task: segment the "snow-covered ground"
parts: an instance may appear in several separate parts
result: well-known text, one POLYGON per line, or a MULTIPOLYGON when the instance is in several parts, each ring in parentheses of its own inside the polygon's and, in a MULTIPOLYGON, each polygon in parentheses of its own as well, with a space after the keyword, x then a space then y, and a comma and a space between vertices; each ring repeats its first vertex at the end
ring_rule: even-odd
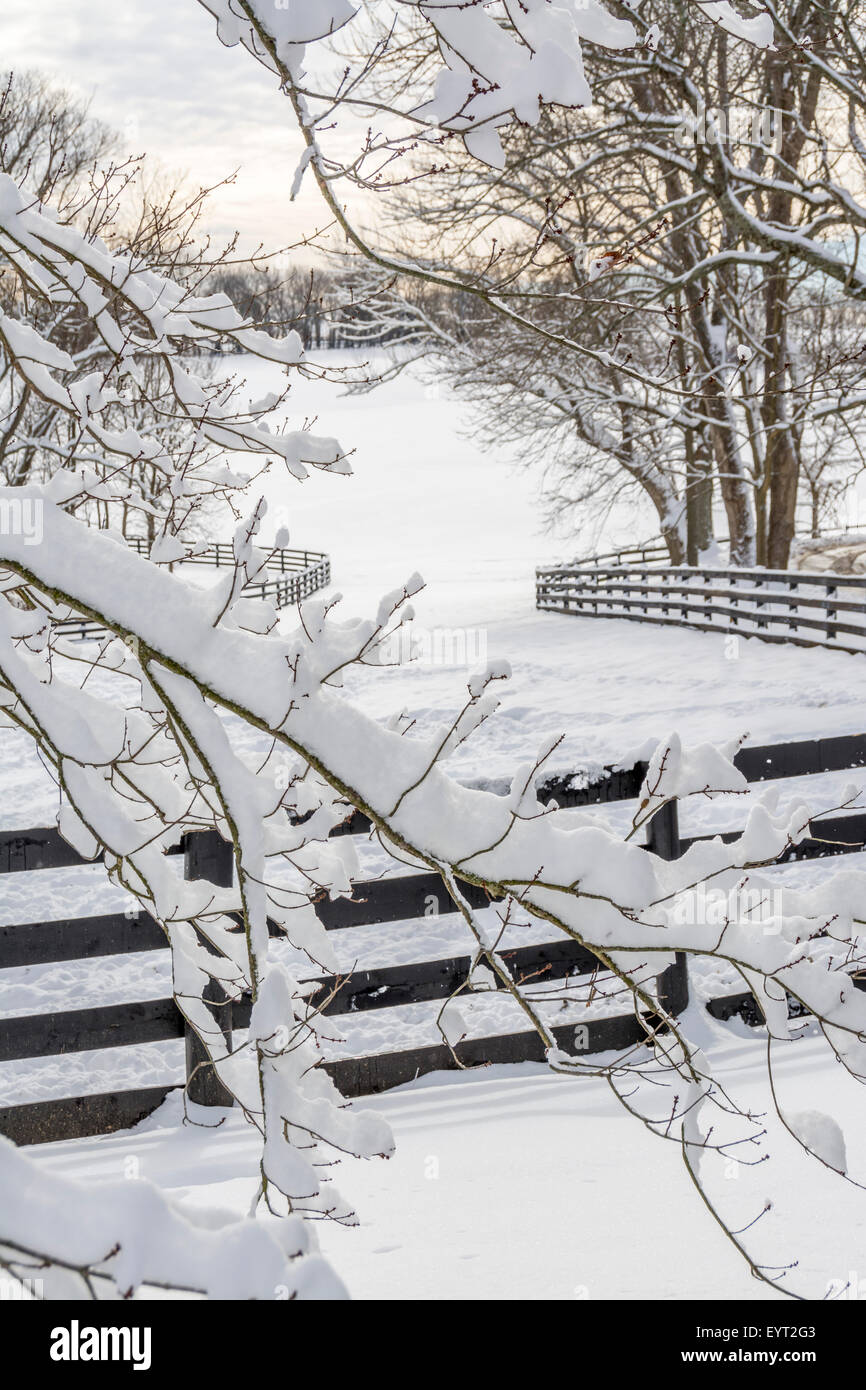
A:
MULTIPOLYGON (((259 486, 270 507, 261 535, 268 536, 281 524, 289 527, 291 545, 329 552, 336 587, 346 595, 349 612, 361 611, 419 570, 429 585, 428 594, 416 603, 421 621, 481 624, 529 612, 533 603, 533 571, 555 544, 544 535, 537 476, 520 466, 519 459, 507 446, 487 454, 471 440, 471 415, 451 398, 445 386, 426 386, 410 371, 366 394, 348 393, 345 382, 295 379, 288 402, 291 421, 314 420, 316 432, 335 436, 350 454, 354 476, 342 477, 315 472, 301 486, 285 472, 272 471, 259 486)), ((272 367, 253 358, 229 358, 229 366, 253 399, 279 387, 280 379, 272 367)), ((366 375, 364 356, 356 352, 323 353, 323 361, 356 377, 366 375)), ((593 548, 591 537, 581 546, 576 536, 566 550, 593 548)), ((370 359, 373 370, 387 364, 380 355, 370 359)))
MULTIPOLYGON (((414 601, 421 659, 417 664, 352 673, 352 693, 368 711, 409 709, 421 729, 451 716, 464 701, 467 672, 482 659, 509 659, 514 675, 499 687, 501 710, 453 757, 452 768, 466 778, 501 777, 554 736, 563 736, 550 767, 591 769, 624 760, 675 728, 687 742, 747 737, 753 744, 863 730, 866 663, 860 657, 626 622, 539 613, 534 608, 534 565, 592 547, 592 538, 553 542, 543 532, 537 476, 521 468, 509 451, 484 453, 468 438, 472 417, 441 388, 432 389, 406 373, 369 394, 349 395, 339 383, 297 379, 292 391, 292 420, 316 418, 316 427, 354 448, 352 478, 316 473, 300 485, 283 472, 264 476, 260 489, 270 502, 263 538, 288 524, 291 545, 329 552, 334 586, 347 618, 374 612, 379 600, 419 570, 428 586, 414 601)), ((0 829, 48 824, 56 813, 57 795, 23 737, 4 733, 0 829)), ((229 363, 254 398, 279 384, 271 367, 254 359, 232 358, 229 363)), ((358 354, 332 353, 327 360, 358 369, 358 354)), ((210 571, 196 567, 191 577, 205 583, 210 571)))
MULTIPOLYGON (((420 570, 430 586, 415 604, 422 628, 451 634, 445 660, 352 674, 352 695, 370 712, 409 710, 420 733, 442 724, 463 703, 468 667, 461 651, 511 660, 514 677, 501 688, 501 709, 451 760, 454 772, 468 779, 500 778, 561 734, 550 768, 596 770, 606 763, 629 762, 673 729, 687 742, 747 737, 752 744, 863 731, 866 662, 860 657, 765 644, 624 622, 535 613, 533 602, 534 563, 590 545, 553 546, 542 534, 536 483, 509 455, 483 455, 464 434, 468 419, 448 396, 405 376, 367 396, 341 397, 334 386, 299 382, 294 410, 356 449, 353 480, 315 475, 302 486, 275 476, 266 480, 273 525, 289 524, 292 545, 329 551, 347 615, 373 610, 380 596, 420 570)), ((599 1082, 562 1080, 530 1065, 431 1078, 375 1101, 395 1125, 399 1151, 389 1165, 346 1162, 340 1180, 363 1218, 360 1232, 325 1231, 325 1244, 355 1294, 367 1297, 754 1297, 762 1294, 699 1207, 673 1152, 624 1117, 599 1082), (641 1246, 633 1235, 641 1212, 641 1246)), ((215 1135, 176 1128, 171 1110, 132 1134, 38 1150, 40 1161, 96 1177, 135 1153, 145 1174, 192 1200, 242 1206, 252 1181, 253 1145, 234 1119, 215 1135)), ((807 1187, 784 1135, 777 1137, 789 1203, 773 1216, 786 1227, 781 1260, 797 1255, 811 1296, 865 1262, 864 1217, 838 1179, 810 1168, 807 1187)), ((165 952, 0 972, 0 1014, 19 1015, 165 996, 170 980, 165 952)), ((181 1080, 182 1046, 167 1044, 0 1065, 2 1103, 181 1080)), ((0 925, 116 910, 128 904, 95 867, 0 876, 0 925)), ((461 919, 451 916, 331 933, 343 968, 364 968, 466 952, 461 919)), ((53 824, 57 793, 23 737, 1 734, 0 828, 53 824)), ((838 1068, 816 1063, 816 1042, 807 1038, 789 1046, 781 1066, 797 1091, 796 1107, 849 1108, 851 1153, 865 1159, 866 1133, 838 1068)), ((357 1054, 438 1041, 435 1004, 354 1016, 331 1052, 357 1054)), ((695 1005, 695 1024, 749 1097, 757 1096, 762 1044, 739 1024, 711 1026, 695 1005)), ((781 783, 783 798, 805 796, 818 811, 835 807, 858 777, 853 773, 781 783)), ((746 817, 742 798, 684 807, 684 833, 737 827, 746 817)), ((476 1034, 512 1030, 511 1001, 482 999, 470 1004, 468 1022, 476 1034)), ((725 1186, 744 1211, 763 1189, 763 1167, 725 1186)), ((812 881, 839 868, 828 862, 779 869, 786 881, 812 881)), ((261 366, 244 364, 254 396, 273 384, 261 366)), ((630 807, 600 808, 611 824, 627 824, 630 807)), ((367 871, 382 868, 373 848, 362 851, 367 871)))
MULTIPOLYGON (((396 1155, 388 1162, 344 1159, 334 1178, 359 1213, 359 1228, 318 1227, 321 1242, 354 1296, 363 1299, 758 1299, 780 1297, 754 1279, 705 1211, 682 1168, 676 1146, 653 1137, 621 1110, 604 1082, 556 1077, 538 1064, 432 1076, 361 1104, 384 1113, 396 1134, 396 1155)), ((770 1161, 734 1172, 712 1158, 711 1193, 733 1226, 744 1226, 758 1215, 770 1190, 776 1203, 751 1234, 756 1257, 776 1266, 797 1262, 784 1282, 812 1299, 866 1276, 866 1214, 861 1193, 803 1156, 778 1124, 770 1123, 770 1161)), ((95 1140, 39 1147, 31 1151, 44 1166, 89 1181, 129 1176, 152 1180, 183 1203, 245 1212, 257 1181, 256 1146, 248 1130, 231 1114, 217 1131, 179 1125, 178 1103, 171 1102, 136 1130, 95 1140)), ((819 1063, 817 1042, 805 1037, 782 1053, 777 1072, 784 1105, 797 1109, 818 1103, 846 1125, 852 1170, 862 1176, 866 1162, 866 1128, 859 1119, 863 1102, 838 1068, 819 1063)), ((764 1108, 760 1078, 764 1044, 696 1016, 692 1020, 742 1102, 764 1108)))

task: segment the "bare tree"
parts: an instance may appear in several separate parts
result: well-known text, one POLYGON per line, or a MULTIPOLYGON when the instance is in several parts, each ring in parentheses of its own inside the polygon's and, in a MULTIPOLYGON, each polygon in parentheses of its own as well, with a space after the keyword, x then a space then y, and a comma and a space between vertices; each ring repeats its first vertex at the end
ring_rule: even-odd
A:
MULTIPOLYGON (((98 316, 71 293, 63 295, 43 277, 18 275, 9 261, 0 267, 0 314, 8 332, 0 331, 0 477, 11 486, 45 482, 60 471, 88 467, 102 486, 81 492, 71 504, 96 525, 155 543, 159 537, 207 533, 213 503, 208 489, 193 485, 171 493, 164 458, 185 446, 189 423, 145 346, 137 353, 134 337, 124 343, 119 388, 106 394, 106 382, 119 365, 119 344, 104 332, 98 316), (65 391, 59 398, 40 389, 40 382, 19 369, 8 335, 22 319, 50 344, 67 371, 65 391), (134 458, 122 450, 123 465, 69 415, 67 392, 83 403, 98 401, 103 438, 120 439, 128 429, 151 440, 134 458)), ((20 179, 35 203, 51 200, 61 226, 103 243, 130 274, 148 269, 167 275, 192 300, 209 293, 213 281, 233 273, 235 242, 215 247, 201 229, 210 189, 189 191, 164 176, 154 178, 139 159, 114 159, 117 141, 107 128, 91 119, 84 107, 34 74, 8 74, 0 100, 0 177, 20 179)), ((218 381, 212 362, 202 359, 197 370, 215 399, 229 400, 237 389, 224 375, 218 381)), ((106 312, 124 313, 116 286, 105 286, 106 312)), ((254 274, 259 266, 255 257, 246 264, 254 274)), ((272 326, 287 326, 275 316, 272 326)))
MULTIPOLYGON (((95 476, 82 459, 38 484, 0 488, 0 691, 4 719, 31 736, 62 790, 61 831, 84 855, 103 852, 108 871, 162 923, 172 949, 175 997, 260 1141, 260 1181, 254 1205, 281 1219, 257 1226, 236 1222, 209 1241, 153 1192, 133 1205, 114 1190, 99 1209, 84 1200, 68 1222, 51 1222, 69 1187, 35 1178, 26 1158, 0 1143, 0 1172, 14 1200, 0 1224, 0 1261, 17 1275, 43 1270, 53 1292, 128 1293, 143 1282, 225 1296, 265 1298, 280 1278, 288 1296, 325 1296, 342 1290, 314 1253, 304 1215, 353 1219, 329 1181, 333 1153, 387 1154, 391 1139, 374 1115, 343 1106, 320 1063, 319 1021, 290 972, 270 954, 269 919, 322 965, 328 948, 312 904, 319 892, 348 892, 353 865, 328 839, 354 805, 394 854, 440 874, 484 964, 540 1033, 551 1067, 570 1075, 603 1074, 628 1111, 677 1148, 703 1200, 758 1278, 787 1290, 790 1260, 771 1268, 749 1253, 749 1232, 720 1211, 704 1169, 720 1158, 759 1163, 764 1150, 762 1121, 735 1101, 736 1078, 718 1077, 656 982, 676 951, 710 957, 738 971, 761 1003, 768 1029, 768 1105, 775 1105, 775 1044, 789 1038, 788 996, 816 1017, 829 1050, 856 1080, 866 1080, 866 1001, 851 977, 863 968, 864 928, 852 887, 826 882, 813 894, 790 891, 769 925, 730 909, 722 921, 683 922, 677 904, 708 881, 729 889, 807 835, 810 813, 799 803, 783 813, 762 802, 737 841, 700 843, 672 864, 646 854, 638 841, 650 817, 680 797, 742 791, 728 748, 685 750, 674 735, 664 740, 651 760, 634 818, 624 838, 538 803, 537 780, 554 747, 518 771, 504 797, 458 785, 441 764, 492 713, 503 664, 476 674, 449 727, 424 736, 364 716, 339 689, 352 664, 375 665, 419 580, 384 598, 373 618, 337 622, 325 597, 307 601, 293 630, 277 632, 274 610, 243 595, 268 560, 257 542, 265 509, 250 497, 234 537, 234 565, 213 591, 196 590, 164 566, 186 553, 184 496, 202 489, 233 513, 246 489, 222 465, 230 453, 281 464, 297 479, 312 467, 346 472, 346 458, 335 441, 268 427, 269 406, 246 413, 194 373, 181 350, 226 336, 273 363, 304 368, 297 336, 277 341, 242 318, 223 295, 203 296, 106 248, 101 239, 52 215, 8 181, 0 199, 0 255, 29 298, 62 306, 74 300, 115 351, 99 390, 76 391, 76 364, 23 316, 0 319, 6 351, 15 373, 66 414, 75 432, 117 469, 95 476), (495 931, 468 904, 463 884, 479 885, 503 901, 589 948, 631 999, 646 1042, 611 1061, 562 1052, 536 997, 508 969, 495 931), (144 456, 160 464, 172 499, 173 546, 147 559, 85 521, 76 504, 81 497, 110 501, 127 467, 144 456), (124 391, 129 361, 151 356, 160 396, 189 427, 181 448, 168 436, 107 428, 101 414, 124 391), (215 827, 233 847, 237 883, 229 890, 177 879, 166 854, 182 831, 215 827), (205 993, 210 981, 253 998, 250 1030, 243 1044, 227 1044, 205 993), (60 622, 71 610, 92 617, 112 635, 87 661, 64 644, 60 622), (238 746, 228 715, 262 737, 263 756, 252 766, 238 746), (14 524, 26 505, 37 510, 41 533, 14 524), (277 760, 288 760, 289 777, 275 778, 277 760)), ((281 25, 272 57, 295 71, 309 36, 295 12, 268 11, 281 25)), ((808 1152, 849 1181, 844 1156, 780 1110, 782 1123, 808 1152)), ((471 11, 453 8, 452 40, 474 42, 471 11)), ((256 47, 260 30, 239 30, 237 13, 225 10, 222 30, 256 47)))
MULTIPOLYGON (((647 420, 647 407, 679 434, 679 511, 693 527, 692 558, 709 538, 711 465, 725 510, 733 563, 785 567, 794 530, 801 469, 802 414, 816 404, 791 371, 790 313, 797 296, 866 293, 854 246, 864 219, 861 118, 864 58, 856 15, 849 4, 834 16, 812 0, 799 0, 747 19, 727 4, 705 7, 688 0, 661 0, 641 7, 639 35, 632 7, 591 5, 576 20, 548 19, 564 53, 576 48, 570 89, 562 67, 541 58, 544 12, 487 9, 464 32, 465 52, 453 43, 454 9, 404 6, 379 30, 340 40, 348 62, 334 85, 315 67, 307 73, 281 51, 278 26, 241 0, 233 34, 280 77, 308 143, 304 159, 350 246, 381 271, 469 296, 543 355, 567 354, 574 383, 596 368, 609 373, 609 396, 626 395, 625 416, 647 420), (384 235, 366 232, 347 198, 351 190, 380 197, 401 189, 401 216, 384 235), (373 122, 353 159, 326 149, 332 114, 346 109, 373 122), (610 310, 604 345, 587 333, 578 308, 594 299, 593 320, 603 323, 591 275, 602 275, 610 310), (543 104, 527 96, 525 66, 534 64, 538 88, 551 82, 543 104), (585 81, 580 41, 592 42, 593 87, 585 81), (508 75, 495 71, 507 53, 508 75)), ((834 408, 860 409, 854 388, 832 401, 834 408)), ((675 553, 684 545, 665 510, 675 553)))
POLYGON ((60 211, 79 194, 83 178, 105 166, 116 153, 117 141, 113 130, 90 115, 86 104, 54 85, 36 71, 0 71, 0 171, 19 181, 25 181, 39 199, 51 201, 60 211))

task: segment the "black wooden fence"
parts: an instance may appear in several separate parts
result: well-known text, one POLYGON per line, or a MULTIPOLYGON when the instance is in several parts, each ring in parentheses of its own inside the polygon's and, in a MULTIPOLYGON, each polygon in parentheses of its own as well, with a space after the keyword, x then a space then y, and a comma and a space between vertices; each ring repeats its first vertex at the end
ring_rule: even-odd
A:
MULTIPOLYGON (((266 573, 267 577, 246 586, 243 594, 249 598, 270 599, 278 609, 288 606, 327 586, 331 580, 330 557, 323 552, 278 548, 273 550, 266 573)), ((229 567, 235 564, 233 548, 230 543, 212 543, 197 554, 184 559, 183 564, 199 564, 217 567, 229 567)), ((105 630, 101 624, 89 619, 74 617, 56 624, 56 628, 71 638, 86 638, 100 636, 105 630)), ((127 547, 145 555, 149 553, 149 543, 141 538, 126 538, 127 547)))
POLYGON ((602 564, 621 566, 636 564, 656 563, 661 564, 670 560, 670 553, 667 545, 664 541, 655 540, 644 543, 637 543, 620 549, 589 556, 574 558, 573 564, 580 568, 602 564))
MULTIPOLYGON (((671 558, 668 546, 663 540, 656 538, 642 543, 634 543, 611 551, 575 557, 568 564, 573 567, 582 568, 604 564, 611 566, 630 566, 634 564, 670 565, 671 558)), ((808 547, 842 543, 849 538, 853 540, 866 538, 866 532, 852 532, 849 527, 823 528, 816 534, 810 526, 808 529, 798 528, 795 533, 795 541, 803 542, 808 547)), ((714 537, 716 546, 729 546, 729 537, 714 537)))
MULTIPOLYGON (((184 1021, 172 997, 0 1020, 0 1062, 183 1038, 184 1021)), ((167 948, 163 931, 146 914, 116 914, 0 928, 0 969, 167 948)), ((0 1132, 23 1144, 109 1132, 132 1125, 156 1108, 174 1088, 162 1086, 24 1104, 0 1109, 0 1132)), ((312 1001, 334 1015, 448 998, 467 978, 473 960, 467 955, 353 973, 346 979, 330 977, 316 981, 312 1001)), ((351 897, 319 902, 315 907, 326 930, 405 921, 428 916, 434 899, 440 913, 454 910, 440 877, 426 872, 356 883, 351 897)), ((750 783, 866 766, 866 734, 740 750, 734 761, 750 783)), ((445 1043, 325 1063, 341 1091, 348 1096, 374 1093, 456 1063, 445 1043)), ((516 978, 554 980, 589 976, 598 970, 598 958, 577 943, 561 938, 553 942, 501 952, 516 978)), ((637 798, 646 768, 639 763, 584 784, 578 775, 550 778, 538 789, 542 800, 571 808, 637 798)), ((52 829, 0 832, 0 872, 66 867, 86 862, 52 829)), ((583 1053, 625 1049, 645 1041, 646 1029, 632 1013, 553 1028, 559 1044, 568 1051, 576 1044, 575 1026, 587 1029, 579 1044, 583 1053)), ((792 848, 783 858, 807 858, 861 850, 866 842, 866 812, 822 818, 817 835, 792 848)), ((534 1031, 462 1040, 455 1049, 463 1065, 544 1059, 542 1042, 534 1031)), ((230 883, 230 847, 212 834, 196 834, 177 849, 186 855, 186 876, 230 883)), ((665 806, 650 822, 646 848, 666 858, 676 858, 696 841, 679 836, 676 805, 665 806)), ((202 1066, 196 1041, 187 1038, 187 1066, 191 1095, 206 1104, 222 1097, 211 1070, 202 1066)), ((660 997, 674 1015, 688 1002, 685 960, 680 954, 659 978, 660 997)), ((725 1017, 736 1011, 756 1022, 752 996, 738 995, 713 1003, 713 1011, 725 1017)), ((220 1020, 227 1031, 244 1028, 249 1022, 249 1001, 235 1001, 220 1020)), ((354 811, 341 833, 362 833, 369 824, 354 811)), ((465 894, 476 908, 490 903, 484 891, 467 884, 465 894)))
POLYGON ((866 652, 866 576, 809 573, 805 572, 660 566, 651 564, 605 566, 596 564, 536 569, 536 607, 541 610, 587 617, 622 617, 635 621, 758 637, 763 641, 827 647, 852 653, 866 652))

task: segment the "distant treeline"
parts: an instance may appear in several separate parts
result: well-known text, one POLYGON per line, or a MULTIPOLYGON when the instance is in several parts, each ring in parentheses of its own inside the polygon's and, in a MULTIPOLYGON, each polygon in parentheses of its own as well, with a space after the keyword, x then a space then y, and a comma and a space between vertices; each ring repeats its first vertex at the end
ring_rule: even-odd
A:
MULTIPOLYGON (((270 263, 262 265, 252 263, 217 268, 208 279, 206 287, 210 292, 221 291, 228 295, 239 311, 261 327, 281 332, 293 329, 298 332, 306 349, 345 348, 387 345, 405 336, 398 325, 382 322, 374 308, 365 304, 351 275, 344 276, 327 269, 282 270, 270 263)), ((235 346, 226 340, 225 351, 236 351, 235 346)))

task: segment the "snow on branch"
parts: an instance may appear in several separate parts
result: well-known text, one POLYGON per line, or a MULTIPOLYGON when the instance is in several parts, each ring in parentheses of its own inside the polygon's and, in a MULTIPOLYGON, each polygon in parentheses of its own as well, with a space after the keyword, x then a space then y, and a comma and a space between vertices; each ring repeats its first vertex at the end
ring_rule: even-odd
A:
POLYGON ((181 355, 226 340, 288 370, 303 368, 304 351, 295 331, 278 340, 249 324, 223 294, 200 296, 157 273, 109 251, 103 242, 52 216, 6 175, 0 175, 0 254, 20 287, 15 313, 0 313, 0 351, 11 367, 0 390, 9 393, 4 416, 15 421, 28 394, 67 420, 71 439, 64 467, 54 469, 48 493, 67 504, 84 495, 151 513, 154 508, 135 491, 131 467, 150 466, 175 504, 163 521, 163 534, 176 536, 193 509, 239 482, 220 459, 226 450, 250 457, 260 467, 278 458, 294 477, 305 478, 310 467, 345 473, 352 470, 335 440, 314 436, 306 430, 277 431, 267 421, 273 403, 262 410, 240 410, 225 382, 214 383, 198 377, 181 355), (47 306, 72 306, 92 324, 108 361, 88 370, 31 323, 22 319, 26 291, 47 306), (115 461, 115 468, 95 471, 92 459, 115 461), (118 426, 108 420, 120 412, 118 426))
POLYGON ((18 1281, 40 1280, 44 1297, 62 1300, 130 1295, 142 1285, 216 1299, 328 1299, 346 1297, 345 1289, 316 1249, 310 1225, 298 1216, 281 1221, 227 1220, 224 1213, 199 1208, 182 1214, 148 1180, 103 1182, 97 1187, 58 1174, 49 1176, 37 1162, 0 1137, 0 1170, 3 1180, 4 1215, 0 1232, 0 1267, 18 1281))
MULTIPOLYGON (((260 636, 214 620, 210 598, 44 500, 44 541, 36 548, 13 536, 0 538, 0 562, 44 614, 50 604, 69 605, 135 640, 135 661, 122 666, 138 680, 143 698, 110 718, 113 701, 78 690, 29 649, 36 628, 31 613, 7 606, 0 635, 0 668, 6 714, 36 737, 56 768, 65 795, 117 877, 165 924, 174 951, 176 996, 213 1056, 219 1074, 262 1137, 261 1196, 269 1210, 353 1218, 327 1184, 319 1183, 309 1147, 386 1154, 390 1143, 375 1116, 345 1109, 316 1061, 318 1021, 310 1016, 288 971, 269 959, 267 922, 281 902, 267 869, 275 857, 292 863, 316 891, 347 891, 346 865, 323 839, 351 803, 366 812, 388 845, 439 872, 464 914, 460 883, 479 884, 586 945, 621 982, 647 1021, 648 1054, 607 1067, 620 1093, 652 1070, 651 1097, 669 1072, 688 1099, 662 1121, 649 1103, 643 1120, 666 1137, 681 1135, 692 1171, 705 1149, 725 1149, 732 1139, 709 1141, 697 1112, 728 1107, 727 1093, 658 996, 649 966, 661 969, 676 949, 715 957, 757 982, 773 1037, 788 1038, 785 990, 820 1018, 831 1048, 855 1078, 866 1078, 866 1000, 849 976, 864 951, 859 912, 860 878, 812 896, 788 893, 784 915, 771 932, 747 919, 683 924, 676 904, 697 885, 770 862, 809 832, 808 810, 800 803, 779 815, 768 801, 754 806, 739 840, 697 843, 681 859, 665 863, 599 825, 576 823, 533 802, 521 773, 518 796, 502 797, 458 785, 439 766, 442 739, 408 738, 360 713, 332 684, 334 674, 359 658, 394 607, 367 623, 340 623, 315 599, 295 632, 260 636), (238 887, 230 890, 179 881, 168 871, 164 852, 180 828, 210 817, 234 843, 238 887), (290 754, 308 794, 275 799, 268 767, 255 773, 234 753, 220 710, 240 718, 290 754), (249 989, 255 999, 248 1043, 229 1056, 200 993, 208 977, 249 989), (303 804, 313 815, 299 826, 294 813, 303 804), (233 932, 231 914, 240 913, 245 933, 233 932)), ((711 747, 685 754, 671 738, 651 762, 641 806, 659 806, 673 797, 734 791, 739 781, 723 754, 711 747)), ((280 917, 290 937, 326 965, 328 948, 307 897, 299 891, 280 917)), ((530 994, 504 972, 493 941, 467 914, 483 964, 491 966, 551 1047, 550 1032, 530 994)), ((551 1064, 577 1074, 595 1069, 587 1059, 553 1050, 551 1064)), ((115 669, 110 646, 98 666, 103 679, 115 669)), ((485 699, 486 680, 473 681, 469 701, 485 699)))
MULTIPOLYGON (((635 840, 643 818, 676 798, 738 789, 725 749, 684 750, 672 735, 651 760, 637 818, 628 837, 538 803, 535 779, 551 747, 501 797, 459 785, 443 766, 450 752, 496 711, 491 686, 508 675, 501 665, 472 675, 464 704, 445 728, 412 734, 365 715, 341 690, 344 673, 386 643, 421 582, 416 575, 364 620, 341 621, 331 599, 314 597, 280 630, 242 594, 268 560, 259 538, 266 513, 232 456, 276 458, 299 480, 308 464, 340 472, 346 461, 334 441, 275 431, 220 384, 199 382, 185 357, 186 346, 222 335, 283 368, 299 360, 298 343, 254 331, 224 296, 199 298, 168 277, 112 254, 103 242, 42 208, 11 180, 0 181, 0 267, 28 290, 0 323, 0 348, 8 373, 70 422, 71 447, 44 481, 0 488, 0 514, 12 517, 25 501, 41 518, 38 537, 11 526, 0 531, 0 713, 5 724, 28 733, 59 787, 62 832, 86 854, 102 851, 107 871, 162 926, 171 947, 174 997, 259 1143, 259 1179, 252 1209, 262 1220, 189 1234, 176 1211, 145 1187, 112 1194, 90 1230, 51 1231, 35 1212, 66 1202, 85 1223, 90 1209, 66 1188, 47 1190, 16 1151, 0 1144, 0 1180, 21 1193, 20 1209, 0 1220, 0 1257, 14 1270, 36 1261, 95 1295, 127 1293, 143 1284, 252 1297, 273 1296, 274 1281, 295 1291, 343 1292, 319 1262, 305 1218, 355 1222, 331 1178, 337 1156, 387 1157, 393 1142, 381 1117, 346 1105, 322 1065, 328 1025, 270 939, 274 922, 299 956, 327 971, 336 963, 313 904, 323 895, 348 894, 357 869, 350 841, 329 839, 352 805, 367 814, 385 846, 440 875, 475 944, 474 974, 495 977, 537 1029, 554 1067, 571 1074, 602 1073, 650 1130, 678 1144, 698 1184, 702 1158, 759 1141, 753 1116, 737 1109, 682 1021, 670 1012, 656 980, 678 951, 709 956, 739 972, 757 990, 773 1040, 789 1037, 786 991, 817 1019, 830 1049, 857 1080, 866 1080, 866 1000, 851 977, 863 963, 862 874, 841 875, 812 894, 787 892, 772 927, 731 914, 722 921, 685 921, 678 906, 697 886, 757 871, 809 834, 809 813, 800 803, 781 813, 768 798, 753 805, 742 837, 698 843, 672 863, 653 858, 635 840), (536 996, 502 964, 497 939, 466 902, 462 884, 481 886, 508 911, 518 908, 589 949, 627 995, 646 1040, 628 1055, 598 1062, 555 1048, 536 996), (155 464, 172 502, 154 558, 138 554, 114 528, 89 526, 78 505, 83 496, 109 503, 128 500, 130 471, 143 457, 155 464), (164 565, 187 554, 190 498, 209 495, 232 530, 232 570, 210 590, 196 588, 164 565), (111 364, 92 378, 27 313, 28 298, 77 308, 110 352, 111 364), (180 879, 169 852, 186 832, 215 829, 233 847, 233 886, 180 879), (229 996, 253 999, 249 1032, 226 1041, 207 987, 215 980, 229 996), (97 620, 109 635, 86 658, 65 639, 62 624, 72 613, 97 620), (258 754, 246 753, 237 726, 258 737, 258 754)), ((295 62, 305 9, 290 11, 267 54, 282 63, 295 62)), ((245 35, 242 4, 220 10, 223 36, 245 35)), ((822 1161, 829 1148, 812 1142, 816 1127, 795 1122, 791 1129, 822 1161)), ((342 11, 309 10, 308 16, 335 27, 342 11)))
POLYGON ((727 0, 693 0, 703 14, 733 37, 750 43, 759 48, 770 48, 774 41, 774 24, 772 16, 760 6, 758 15, 744 16, 727 0))
MULTIPOLYGON (((600 0, 427 0, 403 0, 392 7, 370 0, 353 7, 341 0, 276 9, 268 0, 199 0, 216 17, 218 38, 226 45, 240 44, 284 81, 304 90, 309 48, 369 19, 381 22, 380 38, 367 52, 367 71, 388 60, 390 43, 397 42, 404 23, 427 25, 440 57, 431 95, 419 103, 404 100, 393 109, 409 121, 461 134, 470 153, 489 165, 503 167, 504 155, 498 131, 514 122, 537 125, 543 106, 585 107, 592 103, 591 81, 584 70, 583 42, 611 49, 630 50, 641 42, 657 46, 658 26, 641 36, 631 19, 615 17, 600 0)), ((741 15, 727 0, 695 0, 702 15, 734 37, 764 48, 773 43, 773 21, 765 11, 750 17, 741 15)), ((347 73, 329 98, 334 106, 350 100, 363 107, 364 100, 358 73, 347 73)))

